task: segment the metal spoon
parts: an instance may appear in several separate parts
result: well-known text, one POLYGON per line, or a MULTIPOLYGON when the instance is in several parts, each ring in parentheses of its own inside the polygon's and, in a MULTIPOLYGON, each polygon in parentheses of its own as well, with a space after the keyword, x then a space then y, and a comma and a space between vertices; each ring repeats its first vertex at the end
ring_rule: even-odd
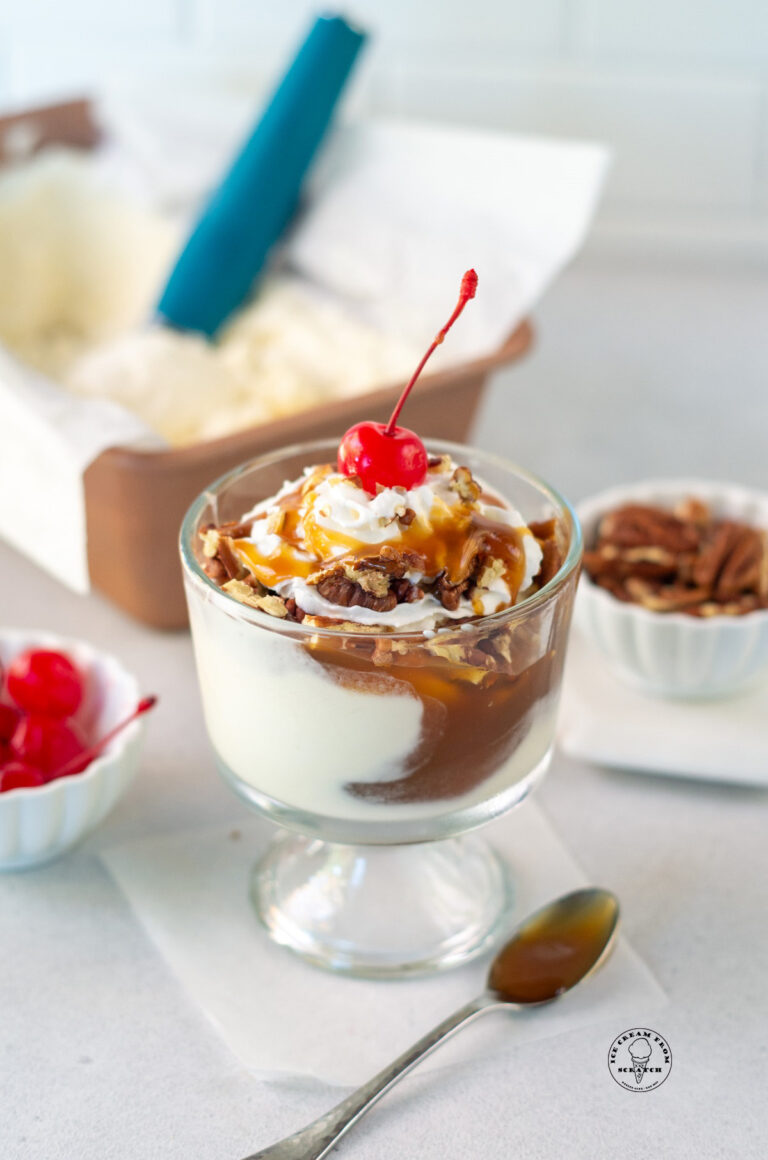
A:
POLYGON ((342 1137, 394 1084, 449 1037, 484 1013, 503 1007, 519 1008, 549 1003, 577 985, 602 963, 612 947, 619 924, 619 903, 613 894, 597 887, 569 893, 544 907, 524 921, 492 961, 485 992, 449 1016, 373 1078, 323 1116, 295 1134, 246 1158, 246 1160, 322 1160, 342 1137))

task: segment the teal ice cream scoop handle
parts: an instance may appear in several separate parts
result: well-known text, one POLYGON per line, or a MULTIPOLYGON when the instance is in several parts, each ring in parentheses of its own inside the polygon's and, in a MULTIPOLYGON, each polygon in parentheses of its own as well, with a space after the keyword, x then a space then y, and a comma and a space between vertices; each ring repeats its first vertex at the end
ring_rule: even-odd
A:
POLYGON ((212 336, 224 321, 244 301, 262 269, 272 246, 280 237, 295 210, 305 174, 328 127, 337 101, 366 37, 339 16, 319 16, 273 94, 260 119, 196 223, 172 271, 157 307, 159 316, 171 326, 212 336))

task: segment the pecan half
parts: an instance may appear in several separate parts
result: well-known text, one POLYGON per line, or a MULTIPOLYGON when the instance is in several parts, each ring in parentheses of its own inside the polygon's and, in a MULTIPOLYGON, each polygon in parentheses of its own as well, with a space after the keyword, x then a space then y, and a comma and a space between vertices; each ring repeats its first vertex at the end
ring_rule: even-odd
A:
POLYGON ((720 572, 715 592, 716 598, 721 601, 728 602, 735 599, 744 593, 757 592, 760 586, 765 550, 765 537, 755 529, 741 526, 720 572))
POLYGON ((584 554, 584 567, 594 582, 621 600, 635 601, 654 611, 683 611, 695 616, 740 615, 768 605, 768 533, 733 519, 715 519, 706 504, 693 498, 678 503, 673 512, 644 505, 626 505, 605 515, 599 525, 597 543, 584 554))
POLYGON ((627 548, 649 545, 654 545, 675 553, 694 550, 698 547, 700 536, 698 529, 669 512, 659 508, 637 504, 628 504, 604 516, 599 527, 599 541, 607 540, 617 546, 627 548))
POLYGON ((707 538, 705 545, 693 567, 693 578, 695 583, 706 588, 714 588, 726 562, 734 548, 739 537, 740 527, 735 522, 726 521, 712 528, 712 534, 707 538))
POLYGON ((650 610, 664 612, 681 611, 701 603, 707 596, 707 589, 687 588, 681 585, 660 585, 635 577, 631 577, 626 580, 626 590, 632 599, 650 610))
POLYGON ((398 602, 397 595, 390 587, 390 577, 387 572, 370 566, 365 560, 357 564, 341 563, 310 577, 309 581, 323 598, 341 607, 359 606, 382 612, 392 610, 398 602))

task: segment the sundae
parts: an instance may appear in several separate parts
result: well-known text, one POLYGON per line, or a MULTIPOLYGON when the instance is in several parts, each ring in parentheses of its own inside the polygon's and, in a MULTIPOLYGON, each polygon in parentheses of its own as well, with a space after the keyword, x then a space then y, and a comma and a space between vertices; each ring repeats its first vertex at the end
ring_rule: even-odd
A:
POLYGON ((306 462, 286 456, 287 482, 264 495, 264 469, 255 463, 209 494, 195 520, 194 568, 185 570, 207 728, 224 774, 277 817, 287 808, 320 818, 362 822, 418 821, 486 807, 485 818, 509 805, 510 790, 532 780, 548 764, 576 571, 562 567, 577 533, 552 493, 490 459, 494 480, 486 479, 477 455, 464 449, 427 449, 415 433, 396 425, 401 408, 427 359, 475 292, 476 276, 469 271, 453 314, 420 363, 388 424, 359 423, 343 437, 334 462, 306 462), (255 504, 235 507, 249 491, 255 504), (514 480, 519 500, 503 491, 514 480), (545 588, 556 598, 536 600, 545 588))

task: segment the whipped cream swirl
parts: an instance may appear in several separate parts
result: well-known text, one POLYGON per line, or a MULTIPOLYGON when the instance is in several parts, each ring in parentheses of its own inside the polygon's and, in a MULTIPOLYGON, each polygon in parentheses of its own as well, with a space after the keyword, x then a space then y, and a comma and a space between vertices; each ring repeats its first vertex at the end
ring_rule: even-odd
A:
POLYGON ((306 614, 369 626, 380 626, 398 630, 430 630, 447 620, 462 620, 490 614, 526 595, 542 565, 542 549, 521 514, 480 480, 474 481, 480 493, 470 504, 473 520, 501 534, 506 530, 517 538, 525 559, 513 594, 503 569, 489 569, 483 584, 460 596, 456 608, 445 607, 436 593, 426 589, 438 576, 410 565, 404 576, 424 594, 386 610, 358 605, 340 607, 317 590, 316 573, 339 562, 375 557, 377 546, 406 554, 413 548, 416 558, 425 544, 434 543, 439 547, 450 537, 460 540, 455 531, 467 520, 468 500, 455 483, 455 465, 445 456, 439 467, 430 470, 424 482, 415 488, 382 488, 372 497, 356 482, 328 468, 307 468, 302 479, 286 482, 276 495, 256 506, 243 520, 251 523, 250 536, 239 543, 241 555, 262 582, 285 599, 292 598, 306 614), (294 514, 287 537, 286 506, 294 514))

